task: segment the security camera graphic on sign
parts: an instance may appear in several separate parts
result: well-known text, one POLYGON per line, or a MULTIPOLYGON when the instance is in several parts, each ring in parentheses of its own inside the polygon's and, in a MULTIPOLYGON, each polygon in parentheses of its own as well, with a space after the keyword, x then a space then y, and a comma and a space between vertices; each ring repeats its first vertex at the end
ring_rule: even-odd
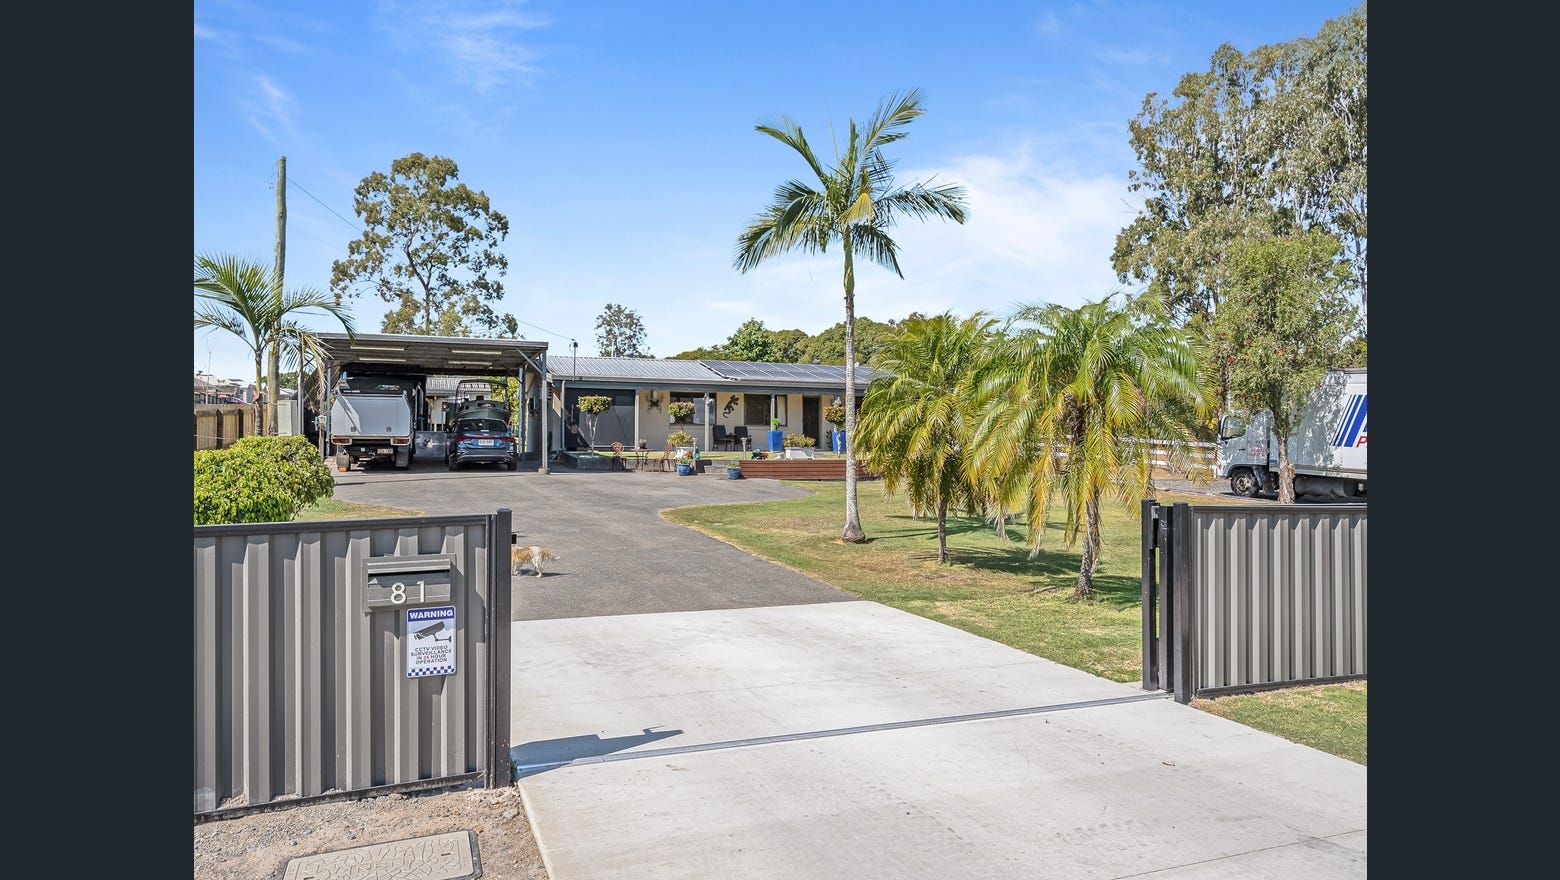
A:
POLYGON ((422 628, 413 634, 414 638, 419 640, 431 638, 434 641, 452 641, 452 634, 441 638, 440 635, 448 632, 447 621, 438 621, 422 628))

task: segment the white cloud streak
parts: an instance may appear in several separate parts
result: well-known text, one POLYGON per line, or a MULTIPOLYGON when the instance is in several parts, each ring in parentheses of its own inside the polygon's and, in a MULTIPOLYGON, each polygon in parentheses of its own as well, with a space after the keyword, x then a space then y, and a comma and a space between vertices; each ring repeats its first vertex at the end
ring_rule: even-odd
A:
POLYGON ((467 2, 411 3, 385 2, 380 6, 380 23, 408 49, 424 49, 429 43, 438 48, 453 71, 456 79, 482 93, 534 73, 535 51, 520 39, 520 34, 547 26, 548 21, 542 16, 523 11, 521 2, 506 2, 497 7, 475 8, 467 2))
POLYGON ((263 74, 254 76, 254 94, 249 98, 247 118, 251 125, 271 140, 276 141, 278 129, 285 133, 292 132, 297 103, 292 95, 263 74))

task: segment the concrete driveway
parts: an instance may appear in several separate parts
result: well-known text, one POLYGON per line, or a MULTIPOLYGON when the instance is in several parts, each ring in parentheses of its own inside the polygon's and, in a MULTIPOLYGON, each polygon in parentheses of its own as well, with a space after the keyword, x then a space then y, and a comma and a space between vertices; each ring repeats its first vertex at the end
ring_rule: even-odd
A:
POLYGON ((547 476, 524 470, 512 473, 484 467, 448 472, 442 462, 416 462, 410 470, 374 469, 336 474, 336 498, 419 510, 429 514, 485 513, 509 506, 521 543, 551 548, 563 558, 545 566, 545 577, 520 576, 513 580, 512 618, 524 620, 842 601, 855 598, 814 579, 755 558, 724 543, 662 520, 657 511, 670 507, 800 497, 806 493, 772 480, 728 480, 712 474, 684 477, 663 473, 574 473, 562 470, 547 476))
POLYGON ((557 577, 516 579, 511 740, 520 787, 552 878, 1126 878, 1364 877, 1366 867, 1365 767, 913 615, 861 600, 658 518, 656 509, 680 504, 782 498, 798 492, 777 483, 641 474, 448 473, 441 471, 338 474, 339 497, 443 513, 512 508, 525 539, 563 552, 557 577))
POLYGON ((876 603, 858 602, 514 623, 512 749, 530 816, 553 880, 588 878, 881 878, 1364 877, 1366 864, 1365 767, 876 603))

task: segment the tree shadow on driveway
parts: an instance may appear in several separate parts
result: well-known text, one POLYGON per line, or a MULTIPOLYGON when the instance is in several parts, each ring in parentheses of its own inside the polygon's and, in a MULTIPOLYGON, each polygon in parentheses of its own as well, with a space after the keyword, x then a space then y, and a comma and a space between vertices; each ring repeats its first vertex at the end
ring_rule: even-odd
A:
POLYGON ((520 779, 539 774, 571 761, 610 754, 683 734, 683 729, 657 730, 645 727, 640 734, 604 738, 596 734, 533 741, 511 747, 511 759, 516 767, 515 778, 520 779))

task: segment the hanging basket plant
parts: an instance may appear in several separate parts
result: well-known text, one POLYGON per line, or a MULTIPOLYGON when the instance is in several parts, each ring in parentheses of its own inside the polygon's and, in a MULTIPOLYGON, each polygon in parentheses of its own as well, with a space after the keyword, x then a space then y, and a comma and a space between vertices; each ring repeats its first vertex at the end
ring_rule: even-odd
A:
POLYGON ((667 411, 678 424, 686 423, 693 417, 695 410, 694 404, 686 401, 675 401, 667 405, 667 411))

